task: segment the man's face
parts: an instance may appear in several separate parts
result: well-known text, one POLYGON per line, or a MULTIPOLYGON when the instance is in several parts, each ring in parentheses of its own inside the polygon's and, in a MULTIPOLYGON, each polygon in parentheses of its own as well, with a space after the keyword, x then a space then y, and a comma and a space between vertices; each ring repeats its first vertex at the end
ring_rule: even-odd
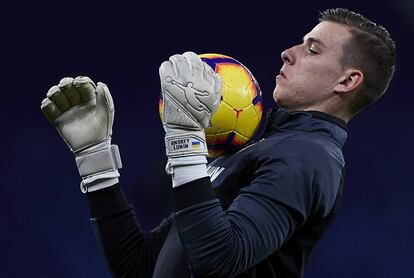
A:
POLYGON ((334 95, 334 88, 341 81, 344 71, 340 61, 343 52, 342 48, 345 41, 350 38, 350 34, 346 26, 331 22, 326 21, 320 23, 314 27, 314 29, 303 38, 303 43, 292 47, 282 52, 281 57, 284 63, 280 73, 276 78, 276 86, 273 93, 273 98, 280 106, 289 110, 310 110, 317 109, 322 105, 329 105, 329 101, 334 95))

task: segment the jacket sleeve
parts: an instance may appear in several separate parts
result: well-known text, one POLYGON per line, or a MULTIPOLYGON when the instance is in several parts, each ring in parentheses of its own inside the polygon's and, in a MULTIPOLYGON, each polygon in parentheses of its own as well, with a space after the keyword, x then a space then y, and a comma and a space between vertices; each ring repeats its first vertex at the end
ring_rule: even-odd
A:
POLYGON ((107 261, 110 270, 114 277, 152 277, 156 261, 161 248, 169 232, 173 221, 172 216, 162 221, 160 225, 148 233, 143 232, 141 229, 131 205, 127 202, 120 184, 101 190, 89 193, 87 194, 91 215, 91 220, 94 232, 99 245, 107 261))
MULTIPOLYGON (((230 277, 247 270, 278 250, 281 246, 307 219, 315 205, 320 206, 319 201, 322 195, 315 185, 315 175, 321 175, 312 165, 317 165, 321 168, 325 167, 326 161, 315 153, 307 151, 309 155, 304 154, 300 149, 281 148, 280 152, 267 155, 260 160, 249 186, 243 188, 225 212, 222 208, 220 202, 214 195, 209 178, 200 179, 178 187, 174 189, 175 207, 175 219, 180 237, 188 255, 193 271, 199 276, 230 277), (288 154, 285 150, 290 150, 288 154)), ((330 210, 329 206, 333 205, 335 194, 332 194, 333 200, 326 200, 322 202, 326 205, 326 212, 330 210)))

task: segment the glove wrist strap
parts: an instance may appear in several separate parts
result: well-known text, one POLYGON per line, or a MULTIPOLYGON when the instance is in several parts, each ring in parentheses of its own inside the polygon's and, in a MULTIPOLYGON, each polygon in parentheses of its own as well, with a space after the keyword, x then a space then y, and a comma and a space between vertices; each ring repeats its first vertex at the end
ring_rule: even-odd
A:
POLYGON ((167 128, 167 131, 165 137, 166 154, 169 158, 173 158, 186 156, 203 155, 208 155, 208 150, 207 148, 205 135, 204 131, 197 130, 193 131, 187 130, 183 130, 167 128))
POLYGON ((173 187, 177 187, 181 185, 192 181, 198 179, 208 176, 207 171, 206 163, 207 163, 206 157, 202 155, 195 156, 182 157, 174 158, 170 158, 167 163, 166 168, 166 172, 172 176, 172 181, 173 187))
POLYGON ((111 186, 117 183, 119 175, 118 169, 122 169, 122 164, 118 146, 110 144, 111 140, 108 138, 103 141, 88 148, 76 153, 76 162, 79 173, 82 179, 81 185, 81 190, 83 193, 90 192, 111 186))

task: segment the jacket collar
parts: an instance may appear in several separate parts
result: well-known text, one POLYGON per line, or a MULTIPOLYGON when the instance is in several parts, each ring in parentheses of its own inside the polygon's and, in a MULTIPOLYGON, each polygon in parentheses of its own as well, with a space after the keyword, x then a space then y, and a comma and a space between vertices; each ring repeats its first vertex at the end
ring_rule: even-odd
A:
POLYGON ((286 130, 318 133, 329 136, 333 139, 342 147, 345 143, 347 136, 347 130, 345 121, 331 115, 317 111, 288 111, 282 108, 277 109, 271 109, 267 111, 267 122, 263 137, 267 137, 279 131, 288 131, 286 130))

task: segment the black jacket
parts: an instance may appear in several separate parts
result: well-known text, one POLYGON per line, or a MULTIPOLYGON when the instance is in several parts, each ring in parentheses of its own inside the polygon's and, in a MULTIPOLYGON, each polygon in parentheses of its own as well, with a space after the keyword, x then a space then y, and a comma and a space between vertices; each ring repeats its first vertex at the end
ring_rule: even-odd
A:
POLYGON ((126 200, 119 185, 88 194, 96 234, 105 254, 114 277, 185 277, 302 277, 305 265, 313 249, 331 222, 340 203, 344 173, 344 161, 341 150, 347 135, 345 122, 321 112, 290 112, 280 109, 271 115, 263 138, 232 155, 218 158, 208 166, 210 177, 197 180, 174 188, 174 213, 151 232, 145 233, 141 230, 133 212, 126 200))

